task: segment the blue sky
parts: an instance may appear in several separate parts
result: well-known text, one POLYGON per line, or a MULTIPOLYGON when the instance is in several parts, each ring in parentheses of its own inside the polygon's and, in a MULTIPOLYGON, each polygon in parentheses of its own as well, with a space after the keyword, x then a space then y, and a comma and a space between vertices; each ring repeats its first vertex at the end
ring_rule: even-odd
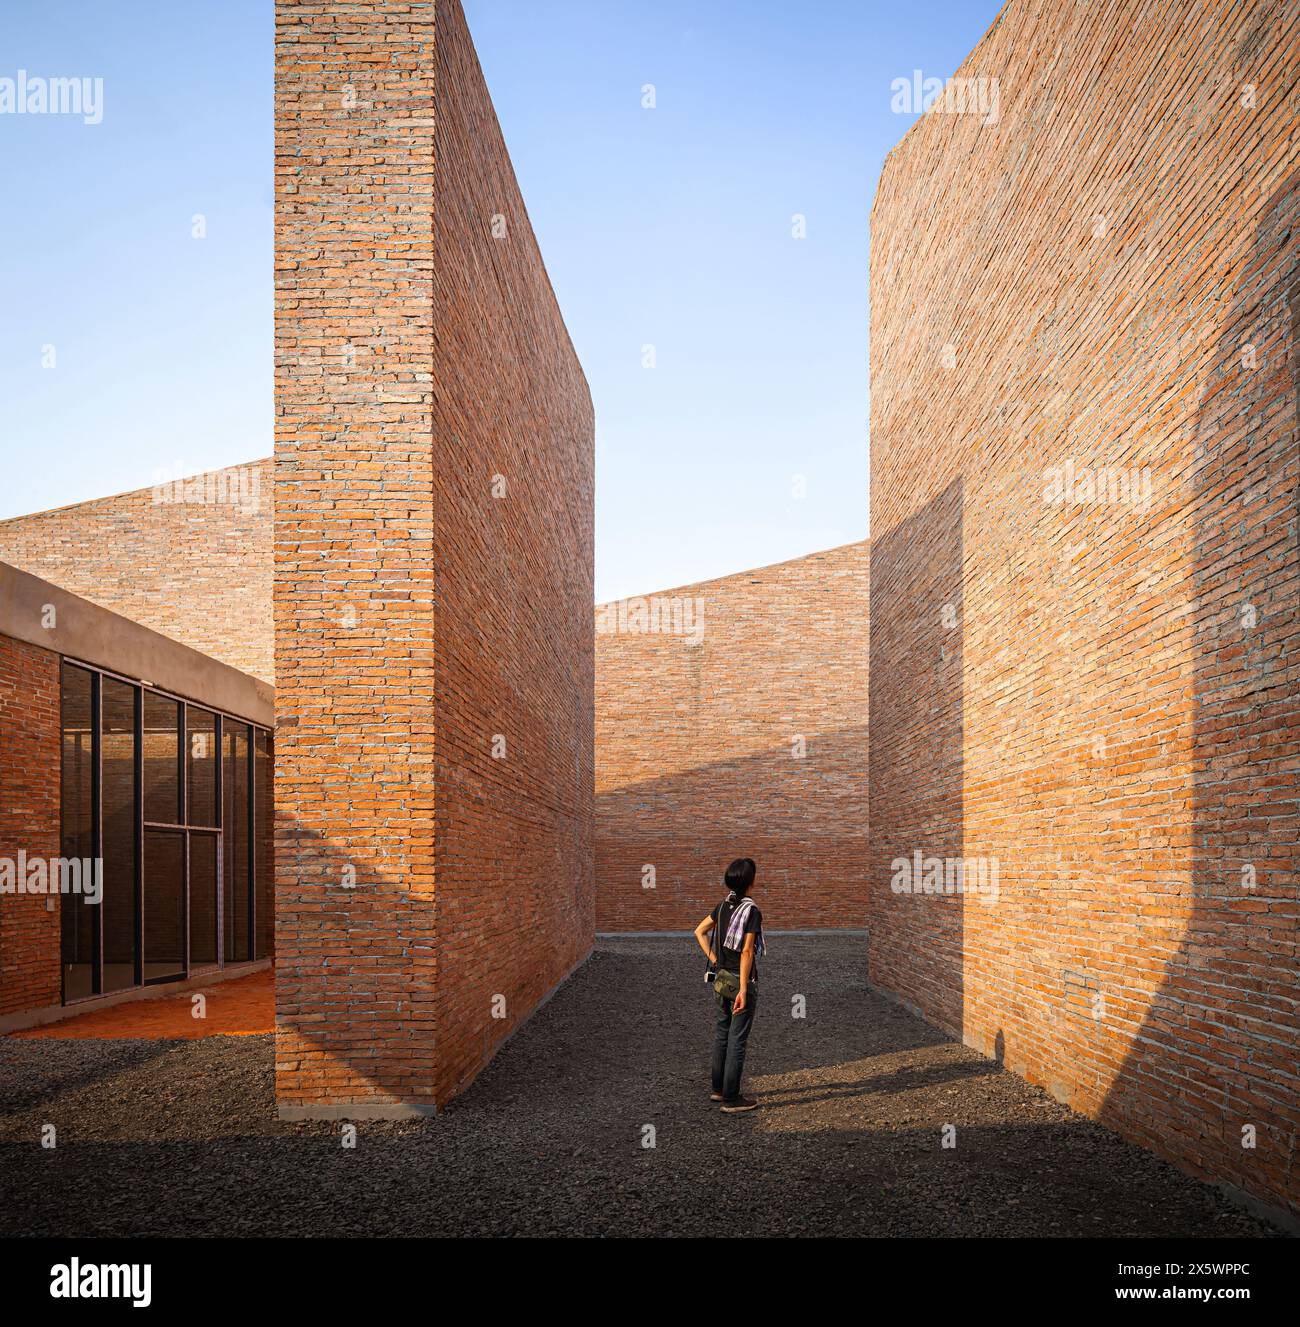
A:
MULTIPOLYGON (((466 13, 549 271, 592 390, 597 416, 597 600, 644 592, 799 556, 867 535, 868 216, 883 157, 916 117, 890 109, 893 79, 949 76, 997 15, 998 0, 655 0, 464 0, 466 13), (792 238, 795 216, 805 217, 806 239, 792 238), (642 108, 646 84, 653 84, 655 109, 642 108), (654 346, 655 368, 643 368, 644 347, 654 346)), ((8 198, 0 211, 4 319, 0 320, 0 450, 5 458, 0 517, 51 507, 270 454, 272 433, 272 5, 270 0, 6 0, 0 12, 0 78, 29 73, 103 78, 103 118, 0 115, 8 198)))

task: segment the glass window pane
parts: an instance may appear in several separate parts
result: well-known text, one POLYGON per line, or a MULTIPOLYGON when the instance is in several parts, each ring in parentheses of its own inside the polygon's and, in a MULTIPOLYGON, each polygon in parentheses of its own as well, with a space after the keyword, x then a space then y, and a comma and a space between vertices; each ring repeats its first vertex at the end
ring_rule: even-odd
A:
POLYGON ((105 676, 101 682, 102 734, 101 738, 103 867, 104 898, 100 906, 103 931, 103 990, 107 992, 135 985, 135 870, 136 846, 135 747, 135 686, 105 676))
POLYGON ((216 786, 216 730, 215 714, 187 705, 186 718, 187 750, 187 773, 186 777, 189 806, 188 824, 213 826, 217 825, 216 786))
POLYGON ((143 724, 144 752, 144 817, 146 821, 171 824, 180 823, 178 760, 178 733, 179 703, 153 693, 145 692, 143 724))
POLYGON ((252 958, 249 929, 250 903, 249 810, 248 806, 250 746, 248 726, 227 720, 223 723, 225 754, 223 776, 223 845, 225 962, 247 961, 252 958))
MULTIPOLYGON (((93 855, 93 821, 92 677, 86 670, 65 664, 62 669, 61 704, 62 750, 61 856, 88 861, 93 855)), ((93 994, 94 933, 92 908, 80 893, 67 893, 60 897, 62 957, 65 1001, 93 994)))
POLYGON ((144 842, 143 883, 144 980, 180 975, 185 972, 184 893, 184 833, 175 831, 145 830, 144 842))
POLYGON ((217 964, 219 957, 217 944, 218 930, 217 899, 217 835, 193 832, 189 837, 190 854, 189 865, 189 888, 190 968, 217 964))
POLYGON ((273 820, 272 747, 269 732, 257 729, 255 738, 255 899, 256 958, 271 957, 274 953, 273 868, 273 820))

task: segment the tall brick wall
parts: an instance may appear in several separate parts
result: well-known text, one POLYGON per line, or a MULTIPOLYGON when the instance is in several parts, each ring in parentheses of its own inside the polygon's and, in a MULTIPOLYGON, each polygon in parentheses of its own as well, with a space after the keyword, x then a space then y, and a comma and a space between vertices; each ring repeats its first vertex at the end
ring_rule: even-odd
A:
MULTIPOLYGON (((30 859, 52 859, 60 856, 60 660, 57 654, 0 634, 0 856, 15 862, 21 850, 30 859)), ((47 897, 15 892, 0 899, 0 1015, 57 1005, 61 999, 59 895, 52 895, 53 909, 47 911, 47 897)))
POLYGON ((279 0, 277 7, 277 389, 275 584, 276 663, 277 1092, 285 1110, 427 1108, 464 1085, 500 1041, 590 948, 592 421, 589 399, 544 272, 458 5, 413 4, 392 0, 345 12, 321 0, 279 0))
POLYGON ((597 928, 602 931, 680 930, 694 927, 721 895, 721 874, 733 857, 752 856, 759 870, 755 894, 770 929, 860 926, 866 923, 868 602, 869 550, 865 541, 769 567, 597 608, 596 731, 596 795, 597 928))
POLYGON ((871 963, 873 979, 976 1047, 1194 1172, 1297 1211, 1297 966, 1300 803, 1300 559, 1297 551, 1300 106, 1300 9, 1263 0, 1070 3, 1012 0, 957 76, 1000 80, 998 118, 930 111, 887 159, 872 216, 871 963), (929 857, 985 864, 985 893, 926 892, 929 857), (906 866, 922 853, 921 893, 906 866))
POLYGON ((594 418, 587 386, 554 298, 459 3, 443 2, 438 9, 434 327, 434 519, 436 568, 435 866, 441 995, 439 1080, 447 1096, 472 1076, 510 1030, 590 951, 594 934, 593 785, 594 418), (504 997, 503 1018, 489 1016, 497 996, 504 997))
POLYGON ((0 559, 266 681, 274 681, 271 610, 272 518, 271 463, 269 459, 178 480, 162 475, 157 486, 0 522, 0 559))

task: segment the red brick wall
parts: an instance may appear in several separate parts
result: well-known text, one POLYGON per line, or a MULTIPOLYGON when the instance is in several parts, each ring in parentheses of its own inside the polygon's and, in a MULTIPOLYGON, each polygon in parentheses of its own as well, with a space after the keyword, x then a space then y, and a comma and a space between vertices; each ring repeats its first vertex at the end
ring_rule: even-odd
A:
POLYGON ((431 322, 434 73, 432 9, 382 2, 362 15, 329 4, 279 0, 276 11, 276 410, 274 607, 277 669, 276 813, 277 1093, 283 1107, 366 1101, 432 1104, 435 1079, 436 973, 433 841, 433 601, 431 322))
POLYGON ((438 10, 434 335, 434 519, 438 598, 436 621, 435 841, 440 994, 439 1090, 447 1096, 469 1081, 501 1041, 590 950, 594 935, 593 784, 594 417, 587 387, 554 297, 459 5, 444 2, 438 10))
POLYGON ((539 258, 458 6, 426 7, 385 1, 356 14, 318 0, 279 0, 277 7, 277 386, 275 607, 277 678, 277 1090, 283 1108, 430 1106, 466 1083, 497 1043, 591 946, 590 659, 592 433, 590 404, 539 258), (491 218, 505 215, 506 238, 492 238, 491 218), (505 735, 505 760, 492 759, 494 734, 505 735), (506 498, 492 497, 495 474, 507 478, 506 498))
POLYGON ((0 522, 0 560, 36 575, 266 681, 274 681, 271 611, 271 461, 264 460, 200 475, 178 484, 169 471, 157 486, 0 522))
MULTIPOLYGON (((60 855, 60 662, 58 654, 0 635, 0 856, 14 862, 20 849, 30 858, 54 859, 60 855)), ((0 896, 0 1015, 57 1005, 61 1000, 59 895, 53 895, 54 910, 46 911, 46 897, 16 893, 0 896)))
POLYGON ((863 926, 866 922, 868 601, 869 547, 865 541, 800 559, 597 609, 596 778, 597 928, 602 931, 677 930, 694 927, 722 895, 721 875, 732 858, 750 855, 759 867, 755 894, 769 929, 863 926))
POLYGON ((958 75, 1000 79, 998 120, 931 111, 892 153, 882 175, 872 217, 871 962, 872 978, 974 1046, 1190 1170, 1296 1211, 1298 853, 1300 814, 1300 566, 1296 535, 1300 177, 1300 9, 1262 2, 1082 4, 1012 0, 958 75), (998 863, 997 896, 905 893, 899 863, 915 854, 998 863), (1137 470, 1137 502, 1118 481, 1137 470))

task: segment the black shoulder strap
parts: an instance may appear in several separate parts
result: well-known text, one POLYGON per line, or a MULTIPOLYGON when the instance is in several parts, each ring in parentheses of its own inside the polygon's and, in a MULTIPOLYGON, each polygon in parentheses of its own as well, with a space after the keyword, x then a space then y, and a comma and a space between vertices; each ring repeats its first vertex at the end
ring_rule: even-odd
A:
POLYGON ((734 906, 731 913, 727 918, 727 925, 723 921, 723 912, 730 900, 730 895, 719 904, 717 925, 718 935, 718 943, 717 950, 720 963, 722 949, 729 924, 734 911, 734 906))

